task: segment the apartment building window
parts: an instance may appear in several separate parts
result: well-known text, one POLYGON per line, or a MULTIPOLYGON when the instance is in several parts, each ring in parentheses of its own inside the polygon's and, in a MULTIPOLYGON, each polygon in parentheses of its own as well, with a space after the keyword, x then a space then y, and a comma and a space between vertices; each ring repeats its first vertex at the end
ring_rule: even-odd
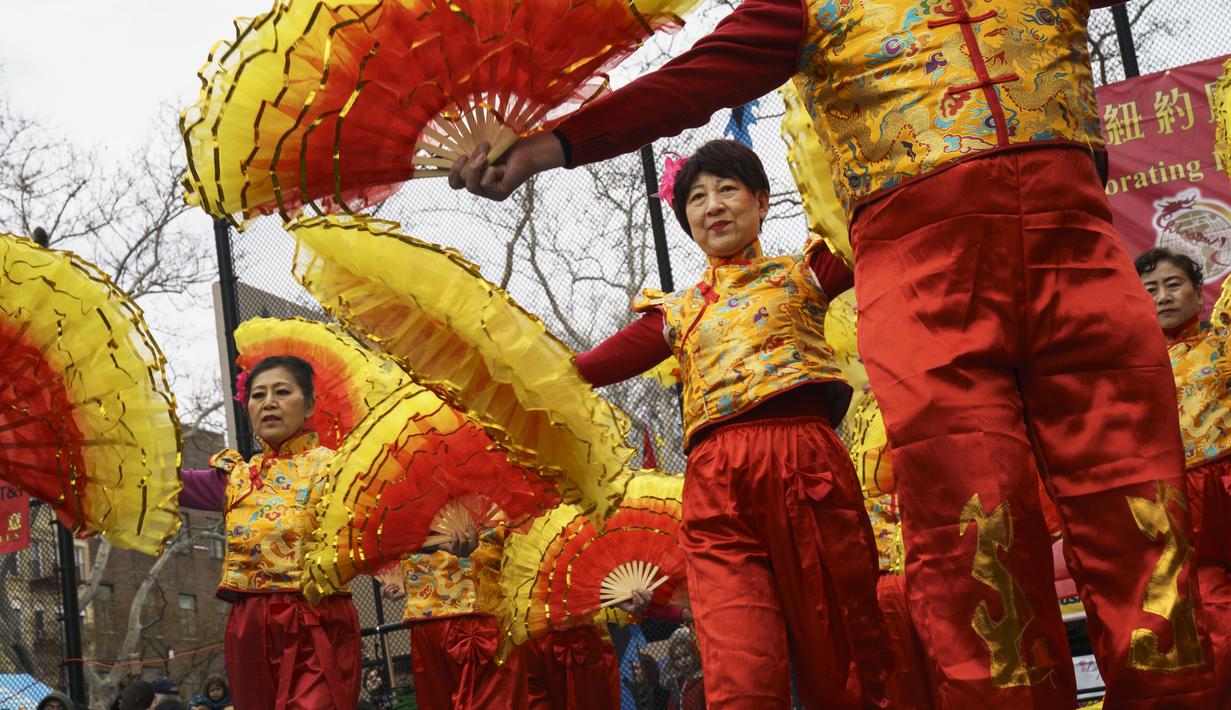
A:
POLYGON ((30 551, 29 560, 30 578, 35 579, 42 578, 44 566, 43 559, 43 554, 44 542, 40 540, 31 540, 29 550, 30 551))
POLYGON ((181 630, 184 637, 189 638, 196 636, 196 626, 197 600, 195 595, 189 594, 179 594, 179 603, 181 630))
POLYGON ((220 536, 213 536, 208 538, 208 544, 210 557, 216 560, 220 560, 224 558, 226 549, 226 540, 220 536))
POLYGON ((34 636, 35 640, 43 640, 48 638, 48 631, 46 621, 46 614, 45 609, 42 604, 36 604, 33 617, 34 627, 34 636))

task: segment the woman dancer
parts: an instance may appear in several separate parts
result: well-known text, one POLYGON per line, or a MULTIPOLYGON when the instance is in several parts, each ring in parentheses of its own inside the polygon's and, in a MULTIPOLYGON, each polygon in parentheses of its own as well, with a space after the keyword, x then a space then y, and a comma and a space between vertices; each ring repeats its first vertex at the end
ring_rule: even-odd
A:
POLYGON ((245 463, 236 451, 223 451, 211 458, 212 471, 183 471, 182 507, 224 511, 228 542, 217 596, 233 604, 227 622, 224 651, 235 707, 239 710, 262 708, 312 709, 325 707, 352 708, 358 699, 361 663, 358 618, 348 594, 332 595, 313 607, 301 594, 300 575, 304 541, 315 526, 315 507, 326 482, 325 471, 333 451, 320 446, 317 434, 302 427, 315 406, 312 365, 297 357, 286 355, 265 358, 251 369, 240 395, 264 450, 245 463))
POLYGON ((876 593, 877 554, 850 459, 831 427, 845 412, 850 395, 822 335, 827 300, 850 286, 850 272, 817 242, 803 256, 765 257, 761 252, 758 233, 768 210, 769 182, 756 153, 733 141, 711 141, 686 160, 669 190, 677 219, 711 263, 699 284, 673 294, 647 290, 633 305, 646 315, 575 361, 580 374, 596 387, 637 375, 674 353, 680 362, 684 389, 685 446, 689 453, 684 493, 681 543, 686 555, 690 598, 701 648, 706 698, 711 707, 790 707, 789 654, 797 670, 800 696, 808 707, 882 706, 891 661, 876 593))

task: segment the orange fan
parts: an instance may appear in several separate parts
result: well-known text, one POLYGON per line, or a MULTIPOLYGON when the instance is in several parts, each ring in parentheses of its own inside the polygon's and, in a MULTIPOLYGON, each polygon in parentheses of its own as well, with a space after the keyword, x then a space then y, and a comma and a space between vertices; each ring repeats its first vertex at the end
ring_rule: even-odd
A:
POLYGON ((553 113, 564 112, 594 97, 606 83, 599 75, 627 55, 658 28, 681 25, 679 17, 698 0, 427 0, 376 0, 340 3, 281 0, 269 14, 236 23, 236 39, 219 45, 200 74, 204 88, 197 103, 185 111, 180 123, 189 154, 188 197, 217 217, 278 211, 286 218, 308 203, 317 211, 355 210, 383 199, 409 178, 443 174, 455 159, 487 141, 495 158, 520 137, 542 126, 553 113))
POLYGON ((524 534, 511 535, 506 543, 502 583, 514 609, 509 631, 514 644, 550 631, 589 622, 597 612, 631 598, 632 591, 639 588, 653 592, 653 603, 668 604, 682 592, 685 579, 683 554, 677 542, 680 520, 680 499, 683 477, 644 473, 631 480, 622 506, 608 518, 602 532, 575 506, 561 506, 535 521, 524 534))
POLYGON ((337 450, 346 435, 367 413, 371 407, 383 400, 396 388, 410 382, 410 378, 392 361, 366 348, 337 325, 297 318, 280 319, 257 318, 243 322, 234 332, 239 355, 236 362, 244 372, 240 377, 246 383, 246 373, 267 356, 293 355, 310 362, 314 371, 315 408, 305 423, 305 427, 318 433, 322 446, 337 450))
POLYGON ((500 521, 515 527, 557 504, 560 498, 554 483, 523 467, 512 464, 502 452, 494 449, 485 431, 417 385, 405 385, 378 404, 350 434, 331 463, 328 471, 330 484, 318 508, 318 529, 305 554, 306 594, 313 598, 333 593, 358 573, 371 574, 426 546, 447 541, 454 532, 470 532, 490 528, 500 521))

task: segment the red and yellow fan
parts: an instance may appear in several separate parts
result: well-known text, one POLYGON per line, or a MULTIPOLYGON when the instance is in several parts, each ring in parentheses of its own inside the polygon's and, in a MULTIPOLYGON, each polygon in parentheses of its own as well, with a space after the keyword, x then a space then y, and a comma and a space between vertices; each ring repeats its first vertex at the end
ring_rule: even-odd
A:
POLYGON ((681 517, 682 477, 647 472, 632 478, 621 506, 606 520, 602 531, 578 507, 563 505, 536 520, 526 532, 508 536, 502 568, 502 585, 512 608, 508 636, 515 645, 555 629, 562 629, 590 622, 598 612, 629 599, 633 590, 640 588, 653 591, 653 604, 668 604, 683 591, 685 579, 683 554, 677 541, 681 517))
POLYGON ((181 442, 174 400, 164 373, 165 361, 143 319, 142 310, 101 271, 71 253, 43 248, 26 239, 0 233, 0 441, 0 478, 53 506, 59 518, 81 538, 100 533, 114 545, 156 555, 179 527, 178 503, 181 442))
POLYGON ((487 141, 495 158, 518 137, 540 128, 549 117, 591 100, 606 84, 600 74, 626 56, 657 29, 682 25, 681 18, 698 0, 386 0, 279 0, 271 11, 254 19, 237 21, 235 40, 217 44, 200 73, 203 86, 199 100, 180 119, 189 157, 188 198, 218 218, 278 211, 286 218, 308 204, 318 211, 353 210, 378 202, 410 178, 443 174, 455 159, 487 141))
POLYGON ((595 392, 572 365, 573 351, 550 334, 539 319, 519 307, 507 293, 482 278, 476 266, 465 261, 457 252, 401 234, 396 223, 359 216, 336 216, 301 220, 288 226, 298 240, 294 269, 297 278, 349 331, 393 358, 419 383, 427 387, 485 428, 494 442, 517 461, 557 480, 567 502, 578 503, 604 517, 624 492, 628 464, 635 452, 625 443, 630 424, 622 412, 595 392), (407 266, 413 264, 413 277, 408 277, 407 266))
POLYGON ((294 354, 310 363, 314 371, 315 409, 304 426, 317 432, 323 446, 336 450, 349 431, 378 403, 400 386, 410 383, 410 378, 394 362, 363 346, 337 325, 297 318, 256 318, 244 322, 234 331, 238 355, 237 363, 243 371, 240 376, 245 382, 247 372, 265 357, 294 354))
POLYGON ((448 540, 456 532, 471 534, 503 522, 515 528, 558 503, 559 497, 553 482, 509 461, 504 453, 493 448, 490 439, 482 429, 423 388, 408 383, 375 406, 346 439, 328 468, 330 484, 318 507, 318 528, 305 550, 305 594, 314 599, 334 592, 359 573, 373 574, 405 556, 448 540))

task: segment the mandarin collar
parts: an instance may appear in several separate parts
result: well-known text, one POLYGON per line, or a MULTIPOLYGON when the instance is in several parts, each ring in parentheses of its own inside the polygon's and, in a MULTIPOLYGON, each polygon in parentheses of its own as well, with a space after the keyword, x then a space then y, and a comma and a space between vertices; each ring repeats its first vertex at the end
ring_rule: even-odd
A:
POLYGON ((1170 345, 1181 341, 1199 337, 1202 330, 1200 322, 1200 314, 1198 313, 1180 325, 1174 328, 1165 328, 1164 333, 1170 345))
POLYGON ((750 242, 746 247, 737 254, 726 257, 719 257, 707 256, 708 265, 713 267, 747 263, 763 256, 761 244, 758 237, 750 242))
POLYGON ((312 449, 319 447, 319 436, 315 431, 305 430, 285 440, 276 450, 261 438, 263 454, 268 457, 291 457, 312 449))

